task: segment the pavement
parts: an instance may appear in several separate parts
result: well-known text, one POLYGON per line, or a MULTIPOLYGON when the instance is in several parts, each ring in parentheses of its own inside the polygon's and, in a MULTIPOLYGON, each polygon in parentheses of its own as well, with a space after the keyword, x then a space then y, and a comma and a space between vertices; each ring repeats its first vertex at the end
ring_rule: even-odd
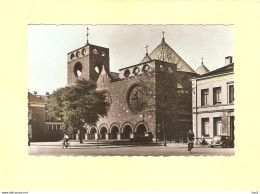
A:
POLYGON ((71 147, 69 148, 62 148, 62 140, 57 142, 31 142, 31 146, 28 146, 28 151, 29 155, 42 156, 230 156, 234 155, 234 148, 220 148, 222 147, 211 148, 208 146, 194 145, 191 154, 187 149, 187 144, 183 143, 169 143, 165 146, 161 143, 156 143, 152 142, 150 143, 146 143, 123 141, 99 141, 98 148, 96 142, 97 141, 85 141, 81 144, 77 141, 70 141, 71 147))

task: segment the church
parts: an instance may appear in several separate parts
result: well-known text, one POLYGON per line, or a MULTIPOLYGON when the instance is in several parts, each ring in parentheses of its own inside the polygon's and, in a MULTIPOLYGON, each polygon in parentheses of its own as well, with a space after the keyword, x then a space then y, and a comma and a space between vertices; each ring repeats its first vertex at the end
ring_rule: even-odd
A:
MULTIPOLYGON (((97 89, 105 92, 107 102, 110 104, 108 115, 97 122, 95 126, 85 126, 85 140, 99 139, 114 140, 130 139, 135 140, 135 139, 153 141, 160 141, 164 139, 171 141, 178 141, 185 140, 187 132, 192 129, 192 96, 191 89, 192 87, 190 79, 199 75, 167 44, 163 32, 163 37, 156 48, 150 54, 146 49, 146 54, 140 62, 140 63, 120 69, 118 73, 110 71, 109 48, 92 44, 87 41, 86 45, 67 54, 67 86, 72 86, 79 79, 91 80, 97 84, 97 89), (173 80, 171 88, 175 88, 178 94, 184 93, 189 97, 185 103, 176 103, 175 111, 166 120, 163 116, 165 110, 159 110, 160 96, 159 90, 165 86, 162 75, 172 76, 173 80)), ((77 139, 80 134, 76 134, 77 139)), ((180 99, 174 99, 176 102, 180 99)))

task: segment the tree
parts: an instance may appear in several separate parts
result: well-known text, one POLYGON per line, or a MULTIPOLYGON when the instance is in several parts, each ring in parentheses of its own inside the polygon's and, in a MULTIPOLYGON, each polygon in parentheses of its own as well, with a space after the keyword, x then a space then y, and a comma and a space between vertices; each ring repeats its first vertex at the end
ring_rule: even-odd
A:
POLYGON ((91 125, 95 125, 99 118, 107 115, 109 105, 106 101, 104 93, 96 90, 96 84, 90 81, 82 80, 78 80, 74 86, 61 88, 53 92, 50 99, 48 103, 48 113, 50 117, 54 118, 61 117, 63 121, 65 130, 70 132, 74 131, 79 130, 79 135, 80 143, 83 143, 82 138, 83 130, 83 126, 86 124, 91 125))
POLYGON ((157 68, 145 73, 139 77, 140 82, 145 86, 146 92, 150 97, 150 99, 156 99, 154 100, 147 100, 146 108, 143 113, 146 114, 150 112, 155 112, 162 129, 164 145, 166 146, 166 140, 167 134, 166 127, 166 123, 174 123, 176 127, 177 117, 180 111, 180 110, 187 109, 191 107, 191 100, 192 96, 191 91, 191 84, 189 78, 183 79, 178 79, 176 72, 170 66, 160 65, 160 67, 157 66, 157 68))

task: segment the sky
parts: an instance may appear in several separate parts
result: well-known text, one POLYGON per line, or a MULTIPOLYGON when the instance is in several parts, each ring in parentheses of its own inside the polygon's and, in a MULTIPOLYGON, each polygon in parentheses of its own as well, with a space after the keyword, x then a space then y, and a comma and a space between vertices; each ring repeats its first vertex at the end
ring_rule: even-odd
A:
POLYGON ((204 65, 211 71, 225 65, 225 56, 233 56, 233 25, 151 25, 28 25, 28 90, 31 92, 37 91, 38 94, 43 95, 47 92, 51 93, 58 88, 65 87, 67 83, 67 53, 77 49, 85 45, 87 41, 87 26, 89 29, 89 43, 95 45, 109 48, 110 56, 110 70, 117 73, 119 69, 139 63, 145 55, 146 51, 145 46, 148 45, 148 53, 151 53, 157 45, 161 43, 163 30, 166 43, 176 52, 195 70, 201 65, 202 57, 204 65))

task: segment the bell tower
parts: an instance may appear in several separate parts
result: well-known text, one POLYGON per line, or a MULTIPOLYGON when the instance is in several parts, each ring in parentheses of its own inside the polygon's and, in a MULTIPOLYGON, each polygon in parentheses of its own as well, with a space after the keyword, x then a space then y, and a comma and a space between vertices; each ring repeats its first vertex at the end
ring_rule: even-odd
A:
MULTIPOLYGON (((103 65, 107 72, 110 72, 109 61, 109 49, 107 48, 89 44, 88 39, 87 39, 87 43, 86 45, 67 54, 67 86, 71 86, 71 85, 75 84, 78 79, 82 79, 91 80, 95 82, 96 82, 101 72, 103 65)), ((89 35, 87 32, 87 38, 88 36, 89 35)))

